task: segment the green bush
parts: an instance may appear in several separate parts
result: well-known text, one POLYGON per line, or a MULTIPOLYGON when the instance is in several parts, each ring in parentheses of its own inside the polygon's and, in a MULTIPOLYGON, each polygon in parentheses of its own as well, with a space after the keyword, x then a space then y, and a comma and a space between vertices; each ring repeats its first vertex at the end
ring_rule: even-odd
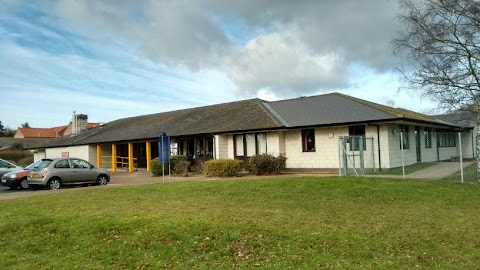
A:
POLYGON ((255 155, 250 158, 247 165, 247 168, 250 173, 257 175, 265 175, 280 174, 285 171, 286 167, 286 158, 282 155, 275 157, 269 154, 262 154, 260 155, 255 155))
POLYGON ((171 168, 172 173, 175 169, 175 165, 176 166, 178 162, 182 161, 186 161, 188 160, 186 155, 174 155, 176 156, 171 156, 170 160, 171 168))
POLYGON ((11 160, 16 162, 17 164, 22 159, 30 157, 33 159, 33 154, 27 151, 19 150, 5 150, 7 151, 0 152, 0 158, 4 159, 5 160, 11 160))
POLYGON ((188 172, 190 164, 190 162, 186 160, 179 160, 181 161, 177 161, 175 166, 172 171, 173 173, 173 174, 177 175, 188 176, 188 172))
POLYGON ((209 160, 204 163, 204 172, 206 176, 211 177, 235 176, 242 170, 243 165, 243 161, 239 160, 223 159, 216 160, 209 160))
POLYGON ((164 165, 159 163, 159 159, 158 157, 153 159, 150 162, 151 171, 154 176, 159 176, 163 175, 163 171, 163 169, 165 173, 164 174, 167 175, 169 174, 169 165, 168 163, 164 164, 165 166, 164 165))
POLYGON ((33 156, 29 156, 31 157, 26 157, 21 159, 17 162, 19 166, 25 167, 29 165, 34 162, 34 160, 33 156))

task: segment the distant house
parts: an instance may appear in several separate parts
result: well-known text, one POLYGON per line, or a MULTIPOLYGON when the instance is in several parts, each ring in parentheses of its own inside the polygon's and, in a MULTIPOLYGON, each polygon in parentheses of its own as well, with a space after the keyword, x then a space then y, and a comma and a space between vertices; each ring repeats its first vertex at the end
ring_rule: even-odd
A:
MULTIPOLYGON (((240 159, 245 160, 256 154, 269 153, 275 155, 281 154, 287 156, 287 169, 337 171, 348 163, 347 158, 362 155, 370 155, 362 160, 364 168, 385 169, 401 166, 400 151, 403 144, 406 165, 415 163, 449 159, 458 152, 457 145, 438 143, 442 136, 432 136, 437 131, 464 131, 471 132, 468 128, 430 116, 406 110, 389 107, 338 93, 321 95, 270 102, 259 99, 253 99, 188 109, 119 119, 96 127, 76 136, 53 139, 44 145, 44 151, 39 151, 34 158, 65 156, 74 156, 84 158, 95 164, 115 171, 117 167, 127 164, 129 170, 133 171, 134 165, 149 168, 148 161, 158 156, 157 144, 161 133, 166 132, 171 138, 171 151, 173 155, 186 155, 190 160, 201 161, 212 159, 240 159)), ((472 151, 465 151, 464 157, 473 157, 472 151)))
POLYGON ((88 116, 83 114, 75 114, 72 120, 68 125, 64 126, 60 126, 51 128, 18 128, 13 138, 56 138, 60 137, 69 136, 76 133, 80 133, 99 125, 101 123, 87 123, 88 116))

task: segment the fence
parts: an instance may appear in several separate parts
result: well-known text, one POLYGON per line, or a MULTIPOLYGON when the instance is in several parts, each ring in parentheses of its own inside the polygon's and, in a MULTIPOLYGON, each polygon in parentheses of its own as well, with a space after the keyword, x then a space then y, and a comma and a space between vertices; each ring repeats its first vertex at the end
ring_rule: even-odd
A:
POLYGON ((475 134, 471 132, 431 132, 427 129, 422 131, 410 132, 400 132, 398 138, 392 137, 389 142, 389 154, 386 166, 380 170, 372 170, 366 174, 388 175, 405 178, 418 178, 435 179, 467 183, 472 183, 477 181, 477 165, 475 161, 476 156, 475 149, 475 134))

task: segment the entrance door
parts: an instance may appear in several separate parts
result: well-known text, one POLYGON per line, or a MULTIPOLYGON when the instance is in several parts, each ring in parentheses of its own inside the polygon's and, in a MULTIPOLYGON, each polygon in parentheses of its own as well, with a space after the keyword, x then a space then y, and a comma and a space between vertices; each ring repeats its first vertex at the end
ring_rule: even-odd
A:
POLYGON ((416 150, 416 154, 417 162, 421 162, 421 136, 420 127, 416 126, 415 127, 415 132, 416 150))

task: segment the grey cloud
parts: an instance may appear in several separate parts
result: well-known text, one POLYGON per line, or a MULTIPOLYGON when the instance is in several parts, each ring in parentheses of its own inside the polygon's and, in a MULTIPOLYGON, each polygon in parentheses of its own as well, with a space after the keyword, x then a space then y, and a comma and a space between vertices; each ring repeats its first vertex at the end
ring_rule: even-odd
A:
POLYGON ((388 72, 395 63, 390 42, 399 27, 395 18, 398 8, 395 0, 352 0, 338 1, 330 0, 278 1, 262 0, 227 1, 219 0, 176 1, 88 1, 58 0, 54 6, 58 15, 75 26, 101 36, 111 36, 132 44, 146 56, 154 61, 170 66, 183 65, 193 70, 213 68, 223 70, 236 85, 239 93, 251 94, 267 88, 285 95, 289 93, 303 94, 346 87, 351 75, 348 71, 349 65, 356 64, 381 72, 388 72), (228 38, 228 31, 222 23, 231 18, 241 21, 248 32, 245 44, 238 44, 228 38))

